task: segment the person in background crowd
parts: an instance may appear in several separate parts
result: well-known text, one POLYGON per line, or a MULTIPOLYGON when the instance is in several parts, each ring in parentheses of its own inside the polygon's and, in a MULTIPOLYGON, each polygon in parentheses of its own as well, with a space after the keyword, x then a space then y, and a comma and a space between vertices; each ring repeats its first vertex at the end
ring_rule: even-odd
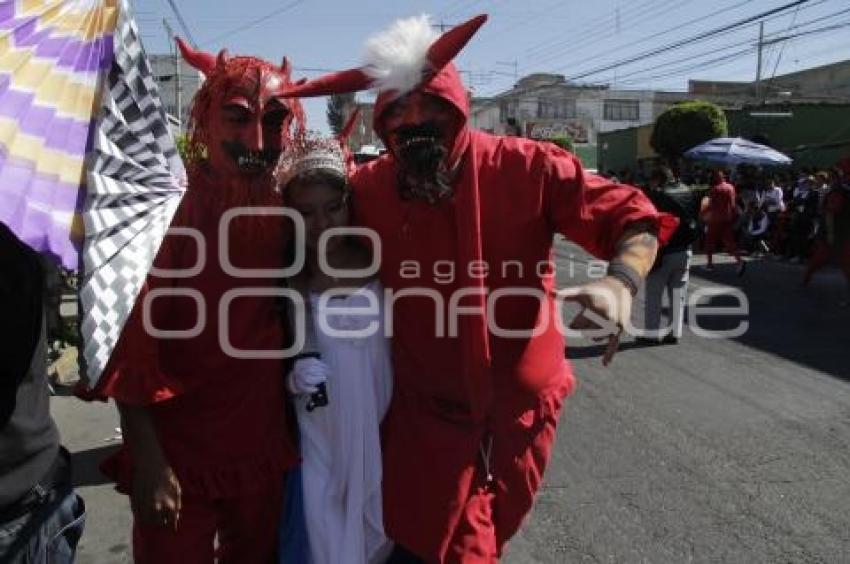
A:
POLYGON ((831 260, 836 261, 841 268, 847 281, 847 297, 842 301, 842 305, 847 305, 850 294, 850 189, 836 178, 824 199, 824 210, 814 249, 803 277, 803 287, 808 286, 814 274, 831 260))
POLYGON ((677 344, 682 335, 692 246, 698 235, 697 220, 699 203, 690 188, 677 181, 669 168, 653 170, 650 176, 648 196, 659 211, 669 213, 679 219, 679 225, 669 241, 660 251, 642 289, 644 301, 644 336, 637 337, 636 341, 651 344, 677 344), (662 329, 662 303, 665 293, 670 304, 670 325, 662 329))
POLYGON ((754 253, 761 253, 766 254, 771 251, 765 240, 768 235, 768 230, 770 226, 770 221, 768 216, 763 207, 753 202, 749 206, 745 214, 744 230, 742 235, 743 241, 743 245, 747 252, 754 253))
POLYGON ((793 192, 790 208, 789 245, 786 256, 791 262, 798 263, 803 261, 808 256, 812 238, 815 233, 816 221, 820 204, 820 195, 816 189, 815 178, 811 176, 801 176, 793 192))
POLYGON ((768 188, 765 192, 764 196, 763 205, 764 209, 771 221, 775 221, 777 215, 785 210, 786 207, 784 201, 784 191, 776 178, 771 178, 768 183, 768 188))
POLYGON ((44 289, 45 273, 39 255, 19 241, 7 227, 0 222, 0 309, 3 313, 3 321, 0 325, 0 350, 2 357, 0 368, 0 562, 7 564, 69 564, 73 561, 76 547, 82 534, 85 520, 85 505, 72 489, 70 455, 60 444, 59 433, 49 411, 49 391, 47 377, 47 352, 44 289))
POLYGON ((738 251, 734 234, 734 225, 736 218, 736 196, 735 187, 726 180, 723 171, 713 171, 711 181, 711 185, 703 212, 703 218, 707 225, 705 247, 707 258, 707 270, 713 270, 713 254, 718 242, 722 242, 727 252, 733 256, 738 266, 737 270, 738 276, 743 276, 746 266, 738 251))

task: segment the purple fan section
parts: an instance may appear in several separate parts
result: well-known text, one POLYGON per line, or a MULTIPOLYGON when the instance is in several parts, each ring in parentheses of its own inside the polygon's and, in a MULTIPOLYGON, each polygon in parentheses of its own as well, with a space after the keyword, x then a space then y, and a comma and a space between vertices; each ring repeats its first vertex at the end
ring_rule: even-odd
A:
POLYGON ((80 184, 71 184, 60 182, 57 178, 40 174, 34 171, 34 164, 30 161, 7 158, 4 152, 0 152, 0 186, 4 186, 0 200, 0 220, 5 224, 25 243, 40 252, 45 252, 57 257, 65 268, 76 269, 78 265, 79 241, 73 240, 68 224, 55 223, 50 211, 73 214, 83 206, 83 192, 80 188, 80 184))
MULTIPOLYGON (((84 122, 67 117, 57 117, 56 109, 35 104, 33 95, 20 92, 14 89, 3 91, 9 77, 0 73, 0 117, 15 120, 19 129, 23 133, 38 137, 43 139, 47 148, 59 150, 71 156, 85 156, 91 121, 84 122)), ((0 150, 4 149, 2 141, 0 141, 0 150)))
MULTIPOLYGON (((0 219, 23 241, 36 250, 53 255, 67 268, 77 269, 81 241, 75 239, 81 234, 72 232, 67 223, 56 223, 53 214, 80 214, 85 200, 84 178, 73 184, 61 182, 57 176, 37 172, 35 162, 39 155, 31 155, 32 159, 10 156, 6 145, 0 141, 0 219)), ((48 25, 38 30, 38 17, 16 17, 15 2, 1 2, 0 7, 0 30, 11 30, 15 48, 31 48, 40 59, 63 71, 82 75, 102 72, 110 68, 113 57, 113 37, 109 34, 86 41, 57 34, 56 29, 48 25)), ((85 121, 57 115, 56 108, 36 103, 33 94, 13 88, 11 75, 0 72, 0 117, 15 121, 20 132, 40 138, 47 148, 57 150, 72 158, 83 159, 88 151, 94 115, 85 121)), ((95 110, 100 106, 96 102, 91 109, 95 110)))
POLYGON ((113 39, 111 33, 97 37, 90 41, 85 41, 65 36, 53 37, 55 30, 48 26, 42 29, 37 29, 38 17, 14 18, 9 19, 0 12, 0 29, 13 29, 14 44, 18 48, 35 47, 35 54, 40 57, 54 59, 57 67, 78 72, 95 72, 109 67, 113 50, 113 39))

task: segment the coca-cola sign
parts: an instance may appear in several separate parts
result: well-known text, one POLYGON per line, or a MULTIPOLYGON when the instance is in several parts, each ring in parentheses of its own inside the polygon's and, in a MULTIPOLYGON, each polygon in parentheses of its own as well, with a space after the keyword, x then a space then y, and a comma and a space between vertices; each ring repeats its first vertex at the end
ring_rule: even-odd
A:
POLYGON ((551 139, 568 135, 577 143, 588 143, 588 134, 587 127, 582 123, 575 121, 559 122, 526 122, 526 136, 535 139, 551 139))

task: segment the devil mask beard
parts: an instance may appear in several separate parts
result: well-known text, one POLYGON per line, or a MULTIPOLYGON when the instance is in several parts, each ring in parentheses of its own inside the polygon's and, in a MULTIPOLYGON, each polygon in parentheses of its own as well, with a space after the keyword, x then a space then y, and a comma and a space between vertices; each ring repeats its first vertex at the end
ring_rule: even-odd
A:
POLYGON ((432 204, 451 197, 453 192, 450 184, 452 173, 447 164, 448 151, 442 141, 445 134, 434 121, 420 124, 400 127, 395 131, 396 147, 396 156, 399 162, 398 185, 400 196, 403 200, 420 199, 432 204))

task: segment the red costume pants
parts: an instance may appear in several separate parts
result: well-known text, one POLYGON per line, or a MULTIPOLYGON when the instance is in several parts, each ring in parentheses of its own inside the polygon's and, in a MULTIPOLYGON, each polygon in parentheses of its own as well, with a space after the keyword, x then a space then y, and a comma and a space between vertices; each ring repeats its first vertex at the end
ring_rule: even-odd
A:
POLYGON ((134 559, 137 564, 211 564, 215 562, 222 564, 271 564, 276 562, 277 538, 282 501, 283 477, 280 486, 273 491, 265 491, 235 498, 222 499, 184 498, 177 530, 135 522, 133 529, 133 545, 134 559))
POLYGON ((707 264, 712 266, 713 253, 716 248, 719 241, 722 242, 726 250, 729 254, 733 255, 736 261, 741 261, 736 245, 734 234, 734 222, 731 221, 727 222, 709 223, 707 229, 705 244, 705 249, 707 257, 707 264))

